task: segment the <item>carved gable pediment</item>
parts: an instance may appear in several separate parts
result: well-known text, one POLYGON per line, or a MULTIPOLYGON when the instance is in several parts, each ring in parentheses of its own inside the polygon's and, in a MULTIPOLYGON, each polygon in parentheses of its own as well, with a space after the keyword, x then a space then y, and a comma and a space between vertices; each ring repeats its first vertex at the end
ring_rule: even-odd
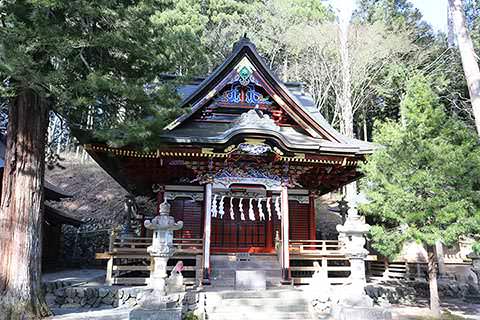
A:
POLYGON ((259 110, 279 127, 286 126, 298 129, 311 137, 323 139, 338 143, 341 139, 332 128, 325 128, 304 108, 299 101, 271 71, 257 52, 255 47, 247 38, 242 38, 236 45, 231 55, 207 78, 199 85, 193 93, 184 100, 184 107, 191 107, 191 112, 180 117, 165 128, 167 130, 173 130, 184 123, 199 122, 235 123, 241 115, 253 109, 259 110))

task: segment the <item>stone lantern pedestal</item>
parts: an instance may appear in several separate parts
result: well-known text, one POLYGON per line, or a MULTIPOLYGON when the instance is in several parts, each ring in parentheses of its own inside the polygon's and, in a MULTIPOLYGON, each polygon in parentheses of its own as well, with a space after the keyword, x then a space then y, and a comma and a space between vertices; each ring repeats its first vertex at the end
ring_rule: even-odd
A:
POLYGON ((340 286, 331 286, 329 282, 328 275, 317 265, 317 270, 314 274, 310 286, 305 290, 307 297, 311 302, 310 309, 311 314, 317 319, 340 320, 391 320, 392 316, 391 311, 380 307, 374 307, 373 301, 365 292, 366 281, 365 266, 365 260, 368 255, 368 251, 364 247, 366 243, 365 235, 371 227, 363 221, 362 217, 359 216, 354 204, 347 208, 349 213, 348 217, 343 225, 338 225, 337 230, 342 237, 341 241, 345 244, 344 254, 350 260, 351 272, 349 279, 350 283, 340 286))
POLYGON ((477 282, 479 286, 480 284, 480 254, 475 254, 473 252, 466 256, 472 260, 472 270, 477 276, 477 282))
POLYGON ((344 235, 345 249, 345 255, 350 261, 351 268, 350 283, 338 288, 334 295, 334 299, 335 303, 332 307, 331 315, 332 319, 341 320, 365 320, 370 319, 387 320, 392 319, 392 315, 390 311, 379 307, 374 307, 372 299, 365 292, 366 281, 365 262, 369 252, 364 247, 366 243, 365 234, 369 232, 370 226, 364 222, 362 218, 358 214, 355 203, 353 203, 351 208, 349 208, 349 213, 348 217, 343 225, 337 225, 337 231, 344 235))
POLYGON ((170 206, 166 201, 160 205, 160 214, 150 221, 145 221, 145 227, 153 231, 152 245, 147 248, 148 253, 151 255, 153 262, 152 270, 138 307, 134 308, 129 315, 129 320, 181 320, 182 314, 182 303, 185 292, 178 292, 177 288, 171 290, 167 284, 167 263, 170 257, 174 254, 173 241, 173 231, 181 229, 184 226, 182 221, 175 223, 174 218, 169 216, 170 206))

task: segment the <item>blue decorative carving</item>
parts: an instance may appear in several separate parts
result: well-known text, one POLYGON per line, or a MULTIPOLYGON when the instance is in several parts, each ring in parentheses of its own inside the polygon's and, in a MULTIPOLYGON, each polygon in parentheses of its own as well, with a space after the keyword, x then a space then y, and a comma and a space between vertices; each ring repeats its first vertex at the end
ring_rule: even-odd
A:
POLYGON ((231 103, 240 103, 241 101, 241 94, 239 89, 239 85, 237 85, 233 84, 230 90, 227 90, 221 95, 214 100, 218 102, 231 103))
POLYGON ((262 94, 257 91, 256 90, 254 85, 249 85, 246 94, 245 102, 251 104, 272 104, 268 97, 264 97, 262 94))
POLYGON ((240 92, 238 86, 233 86, 232 84, 232 88, 231 90, 227 90, 224 94, 225 97, 227 102, 232 103, 238 103, 241 101, 240 92))

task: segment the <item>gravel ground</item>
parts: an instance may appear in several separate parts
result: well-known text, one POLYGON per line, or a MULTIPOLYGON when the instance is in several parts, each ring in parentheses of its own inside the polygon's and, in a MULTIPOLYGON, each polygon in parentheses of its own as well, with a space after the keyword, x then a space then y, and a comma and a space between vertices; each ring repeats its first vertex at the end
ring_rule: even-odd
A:
MULTIPOLYGON (((445 319, 459 319, 480 320, 480 302, 476 304, 467 303, 462 300, 451 299, 442 301, 441 305, 444 312, 448 314, 449 313, 458 317, 445 317, 445 319)), ((411 306, 397 305, 392 306, 393 320, 400 320, 429 319, 429 313, 428 302, 426 301, 421 301, 416 305, 411 306)))
MULTIPOLYGON (((93 309, 80 308, 82 309, 64 309, 52 310, 57 314, 54 316, 47 319, 52 320, 108 320, 112 319, 119 320, 127 320, 130 309, 126 308, 106 309, 101 310, 99 309, 91 310, 93 309)), ((480 320, 480 304, 468 304, 460 300, 450 300, 442 302, 443 311, 446 311, 457 317, 448 316, 441 319, 461 320, 459 319, 480 320)), ((424 301, 415 306, 396 305, 392 306, 393 320, 425 320, 429 319, 429 311, 427 303, 424 301)))

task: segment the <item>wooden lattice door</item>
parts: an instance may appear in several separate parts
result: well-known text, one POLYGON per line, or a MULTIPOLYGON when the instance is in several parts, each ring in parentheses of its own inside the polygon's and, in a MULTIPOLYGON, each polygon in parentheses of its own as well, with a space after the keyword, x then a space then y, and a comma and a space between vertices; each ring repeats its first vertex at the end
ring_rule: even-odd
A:
MULTIPOLYGON (((224 203, 224 214, 223 219, 219 217, 212 217, 211 242, 211 247, 212 251, 221 252, 268 252, 272 250, 273 237, 271 229, 272 227, 272 221, 260 221, 259 216, 259 212, 256 200, 252 201, 255 217, 255 221, 249 220, 249 203, 248 199, 243 199, 243 208, 245 220, 241 220, 241 214, 239 208, 240 199, 233 199, 233 203, 234 219, 232 220, 230 216, 230 199, 228 198, 224 203)), ((267 217, 265 202, 263 202, 263 211, 267 217)))

